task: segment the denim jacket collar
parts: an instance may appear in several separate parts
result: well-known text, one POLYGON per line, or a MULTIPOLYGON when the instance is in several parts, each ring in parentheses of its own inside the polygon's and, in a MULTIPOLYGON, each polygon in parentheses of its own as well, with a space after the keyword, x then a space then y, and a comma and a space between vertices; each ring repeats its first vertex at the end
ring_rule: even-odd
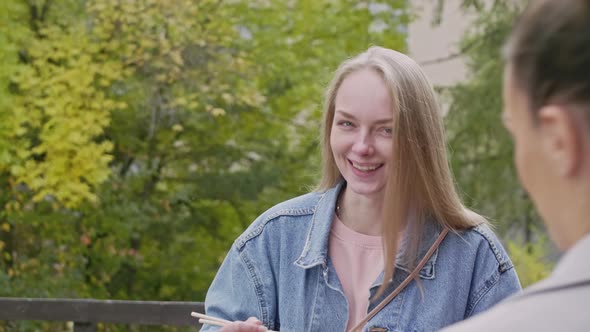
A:
MULTIPOLYGON (((344 185, 344 180, 334 187, 326 191, 321 197, 316 207, 313 218, 304 248, 300 256, 294 263, 298 266, 307 269, 319 265, 327 266, 328 247, 331 225, 334 217, 336 202, 340 191, 344 185)), ((434 221, 426 222, 423 231, 423 239, 420 243, 419 250, 419 257, 423 257, 430 247, 436 241, 443 228, 434 221)), ((410 264, 404 259, 408 240, 406 235, 400 244, 400 248, 396 257, 396 268, 411 274, 410 264)), ((434 279, 435 275, 435 265, 438 254, 438 248, 421 270, 419 274, 422 279, 434 279)), ((377 286, 381 284, 382 274, 373 286, 377 286)))
POLYGON ((311 224, 310 228, 304 248, 300 256, 295 262, 295 264, 306 269, 322 264, 326 267, 328 254, 328 245, 331 226, 334 216, 336 204, 340 190, 343 189, 344 181, 342 181, 334 187, 326 191, 321 197, 316 207, 311 224))

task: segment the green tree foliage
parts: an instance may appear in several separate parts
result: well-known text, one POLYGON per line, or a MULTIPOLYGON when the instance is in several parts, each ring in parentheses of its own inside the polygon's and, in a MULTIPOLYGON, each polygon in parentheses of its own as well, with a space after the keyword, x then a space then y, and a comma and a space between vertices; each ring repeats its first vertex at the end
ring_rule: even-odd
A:
MULTIPOLYGON (((517 179, 512 160, 513 150, 511 138, 501 123, 503 62, 501 56, 501 50, 519 7, 511 1, 495 1, 491 7, 482 6, 472 28, 466 34, 461 43, 469 73, 468 79, 443 91, 451 100, 447 121, 448 134, 453 166, 459 187, 463 191, 466 202, 493 219, 502 234, 519 224, 521 230, 525 229, 524 224, 537 219, 532 214, 533 209, 517 179)), ((469 2, 467 8, 474 8, 478 2, 473 3, 469 2)))
POLYGON ((523 287, 527 287, 539 281, 548 277, 554 265, 550 260, 550 248, 553 248, 548 243, 547 236, 536 230, 532 231, 536 240, 532 242, 516 241, 509 240, 507 245, 511 258, 518 273, 520 281, 523 287))
POLYGON ((101 0, 17 0, 0 3, 0 155, 0 296, 55 297, 84 297, 155 300, 203 300, 207 288, 232 241, 260 212, 281 200, 300 194, 313 185, 319 168, 317 141, 323 88, 339 62, 375 43, 404 51, 408 14, 404 0, 390 0, 371 4, 354 1, 273 1, 153 0, 131 1, 101 0))

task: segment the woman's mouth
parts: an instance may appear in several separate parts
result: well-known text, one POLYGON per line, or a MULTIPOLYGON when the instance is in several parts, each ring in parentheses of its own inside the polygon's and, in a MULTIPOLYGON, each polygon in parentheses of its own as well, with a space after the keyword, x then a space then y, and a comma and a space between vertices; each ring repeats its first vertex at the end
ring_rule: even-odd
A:
POLYGON ((355 169, 362 172, 368 173, 376 170, 383 166, 383 164, 381 163, 359 163, 349 160, 349 162, 352 166, 355 169))

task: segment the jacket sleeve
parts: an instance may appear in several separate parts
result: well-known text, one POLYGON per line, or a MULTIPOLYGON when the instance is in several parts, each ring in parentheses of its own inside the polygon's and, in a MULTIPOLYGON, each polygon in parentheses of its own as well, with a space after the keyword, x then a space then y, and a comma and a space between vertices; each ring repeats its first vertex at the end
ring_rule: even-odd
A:
MULTIPOLYGON (((255 317, 261 320, 265 325, 269 323, 264 320, 269 318, 264 312, 262 289, 254 266, 244 251, 239 251, 234 245, 230 250, 215 277, 207 293, 205 301, 205 308, 206 314, 212 316, 232 321, 245 320, 251 317, 255 317)), ((205 324, 200 331, 215 331, 220 328, 205 324)))
POLYGON ((499 271, 490 277, 485 283, 490 286, 484 290, 478 298, 474 299, 471 305, 472 310, 468 312, 465 318, 468 318, 484 311, 485 311, 505 299, 520 292, 521 290, 521 286, 517 275, 513 266, 509 268, 509 269, 503 272, 499 271))
POLYGON ((510 296, 521 291, 521 285, 512 262, 501 243, 495 235, 489 228, 478 227, 478 232, 483 235, 486 241, 482 241, 478 247, 474 276, 467 309, 464 318, 468 318, 488 309, 510 296))

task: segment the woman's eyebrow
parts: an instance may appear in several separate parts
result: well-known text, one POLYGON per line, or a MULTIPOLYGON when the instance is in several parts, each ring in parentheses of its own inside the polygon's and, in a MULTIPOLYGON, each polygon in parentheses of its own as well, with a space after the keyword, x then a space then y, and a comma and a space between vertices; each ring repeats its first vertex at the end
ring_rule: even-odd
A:
MULTIPOLYGON (((384 124, 391 123, 393 120, 393 118, 386 118, 384 119, 380 119, 373 122, 376 124, 384 124)), ((357 118, 353 115, 349 113, 342 110, 336 110, 336 113, 339 113, 345 117, 353 119, 355 119, 357 118)))
POLYGON ((355 119, 357 118, 353 116, 353 115, 342 110, 336 110, 336 113, 339 113, 344 116, 350 118, 355 119))

